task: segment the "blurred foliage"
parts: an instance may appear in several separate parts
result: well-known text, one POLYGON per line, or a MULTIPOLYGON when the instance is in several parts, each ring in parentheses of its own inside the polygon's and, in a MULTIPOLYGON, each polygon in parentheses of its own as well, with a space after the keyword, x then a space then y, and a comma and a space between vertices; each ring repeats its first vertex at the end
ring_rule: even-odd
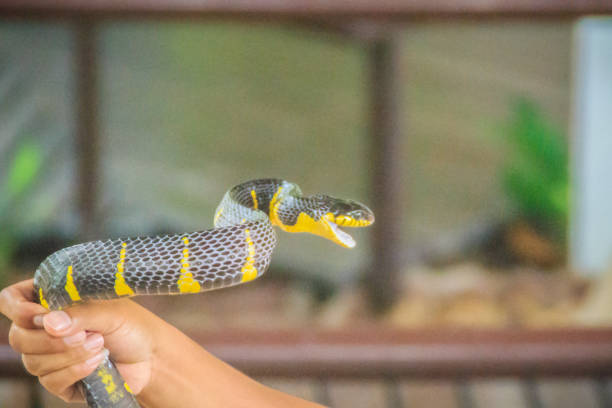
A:
POLYGON ((16 245, 20 219, 19 214, 15 209, 19 208, 19 203, 32 188, 41 172, 43 158, 41 146, 27 140, 2 155, 8 157, 9 166, 5 179, 0 181, 0 271, 4 271, 10 260, 16 245))
POLYGON ((7 197, 15 197, 27 190, 28 186, 32 185, 36 175, 40 170, 42 159, 41 151, 38 146, 30 142, 24 144, 18 149, 11 168, 8 175, 8 179, 6 185, 7 197))
POLYGON ((503 185, 505 193, 517 210, 520 216, 539 229, 549 234, 555 239, 561 241, 565 239, 569 209, 568 147, 565 137, 558 128, 546 120, 534 102, 521 97, 513 105, 511 119, 503 134, 511 148, 503 172, 503 185))

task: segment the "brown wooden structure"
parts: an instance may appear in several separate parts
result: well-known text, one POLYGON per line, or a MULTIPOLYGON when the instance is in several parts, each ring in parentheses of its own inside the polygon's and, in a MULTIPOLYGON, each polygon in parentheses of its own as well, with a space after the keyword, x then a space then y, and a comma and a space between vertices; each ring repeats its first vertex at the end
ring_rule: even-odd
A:
POLYGON ((340 19, 355 18, 371 20, 387 20, 400 21, 428 19, 505 18, 528 18, 532 19, 553 18, 574 18, 590 14, 612 13, 612 4, 605 0, 542 0, 538 1, 526 0, 505 1, 489 0, 442 0, 434 2, 425 0, 339 0, 327 1, 285 0, 281 2, 273 0, 132 0, 128 2, 120 0, 85 1, 73 0, 3 0, 0 5, 0 13, 29 17, 52 17, 79 18, 86 15, 97 18, 105 17, 120 18, 180 17, 199 18, 241 18, 261 20, 307 18, 340 19))
MULTIPOLYGON (((194 332, 189 335, 212 353, 233 366, 253 376, 262 377, 366 378, 392 377, 441 378, 524 376, 612 377, 612 329, 552 329, 528 331, 518 330, 438 330, 412 331, 387 329, 375 330, 360 329, 337 331, 263 331, 235 330, 218 332, 194 332)), ((19 357, 7 344, 0 343, 0 377, 28 377, 19 357)))
MULTIPOLYGON (((262 332, 236 331, 217 333, 192 333, 192 337, 212 353, 233 366, 257 378, 288 378, 311 379, 320 384, 319 401, 327 404, 331 402, 327 390, 330 383, 339 379, 384 379, 389 392, 386 407, 400 407, 405 406, 397 389, 399 383, 407 379, 443 379, 455 383, 457 390, 457 406, 474 407, 470 389, 470 382, 479 377, 517 377, 525 397, 525 406, 532 408, 543 407, 534 379, 544 377, 586 378, 592 383, 600 408, 612 408, 612 395, 607 383, 612 376, 612 329, 552 330, 527 331, 513 330, 479 330, 399 331, 385 329, 381 330, 353 330, 338 332, 262 332)), ((20 358, 7 344, 0 345, 0 377, 31 379, 23 367, 20 358)))

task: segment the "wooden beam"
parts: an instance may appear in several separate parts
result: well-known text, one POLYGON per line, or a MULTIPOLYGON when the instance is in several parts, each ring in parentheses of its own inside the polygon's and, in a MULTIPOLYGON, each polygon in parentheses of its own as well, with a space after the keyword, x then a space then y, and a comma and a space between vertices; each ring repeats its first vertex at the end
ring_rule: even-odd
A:
POLYGON ((3 0, 0 4, 0 14, 46 18, 87 16, 106 17, 208 17, 261 19, 266 20, 308 17, 359 18, 394 20, 445 19, 536 18, 574 18, 586 15, 612 13, 612 2, 608 0, 516 0, 512 1, 492 0, 441 0, 437 1, 423 0, 345 0, 323 1, 299 0, 254 0, 94 0, 90 1, 74 0, 3 0))
POLYGON ((216 356, 251 375, 297 377, 335 377, 368 378, 391 377, 438 378, 517 376, 585 376, 596 377, 612 375, 612 329, 492 330, 442 330, 406 331, 379 328, 333 332, 318 331, 279 332, 258 332, 194 333, 190 336, 216 356))
POLYGON ((404 206, 400 202, 402 187, 402 172, 400 164, 401 150, 401 127, 399 117, 399 107, 401 91, 400 68, 400 53, 397 37, 394 32, 382 29, 378 37, 371 42, 368 49, 371 122, 370 127, 370 163, 372 202, 376 220, 372 228, 373 260, 366 273, 366 289, 374 309, 384 310, 396 300, 399 292, 399 277, 402 267, 403 251, 401 235, 404 206))
MULTIPOLYGON (((380 328, 329 332, 313 330, 295 331, 224 331, 189 333, 191 337, 210 352, 231 365, 253 376, 349 378, 437 378, 452 379, 459 378, 517 376, 527 378, 543 376, 576 377, 604 377, 612 375, 612 329, 480 330, 396 330, 380 328)), ((3 343, 0 347, 0 377, 27 377, 19 355, 3 343)))
POLYGON ((82 240, 89 240, 95 237, 99 230, 99 221, 97 215, 99 172, 99 135, 97 119, 97 106, 98 102, 97 83, 97 54, 95 24, 89 20, 78 22, 75 31, 76 42, 75 49, 76 96, 76 120, 77 126, 75 135, 77 204, 80 220, 80 235, 82 240))

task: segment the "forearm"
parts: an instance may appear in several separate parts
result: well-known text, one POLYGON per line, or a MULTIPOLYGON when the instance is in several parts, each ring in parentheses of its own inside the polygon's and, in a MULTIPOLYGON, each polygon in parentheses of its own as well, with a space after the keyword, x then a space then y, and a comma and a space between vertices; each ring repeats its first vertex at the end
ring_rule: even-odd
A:
POLYGON ((178 330, 164 322, 160 329, 157 344, 154 354, 151 379, 149 383, 138 396, 139 401, 148 408, 176 406, 203 407, 224 407, 228 408, 247 407, 251 408, 264 407, 280 407, 313 408, 321 406, 271 389, 255 381, 213 356, 178 330))

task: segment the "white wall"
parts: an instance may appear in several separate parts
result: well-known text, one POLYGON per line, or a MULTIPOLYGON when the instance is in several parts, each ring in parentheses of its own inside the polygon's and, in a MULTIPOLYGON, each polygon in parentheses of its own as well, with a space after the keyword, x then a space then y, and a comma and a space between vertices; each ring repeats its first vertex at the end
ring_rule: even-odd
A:
POLYGON ((570 243, 570 261, 573 267, 585 273, 597 274, 612 264, 612 18, 590 18, 583 20, 577 24, 575 35, 575 55, 573 120, 572 207, 570 243))

